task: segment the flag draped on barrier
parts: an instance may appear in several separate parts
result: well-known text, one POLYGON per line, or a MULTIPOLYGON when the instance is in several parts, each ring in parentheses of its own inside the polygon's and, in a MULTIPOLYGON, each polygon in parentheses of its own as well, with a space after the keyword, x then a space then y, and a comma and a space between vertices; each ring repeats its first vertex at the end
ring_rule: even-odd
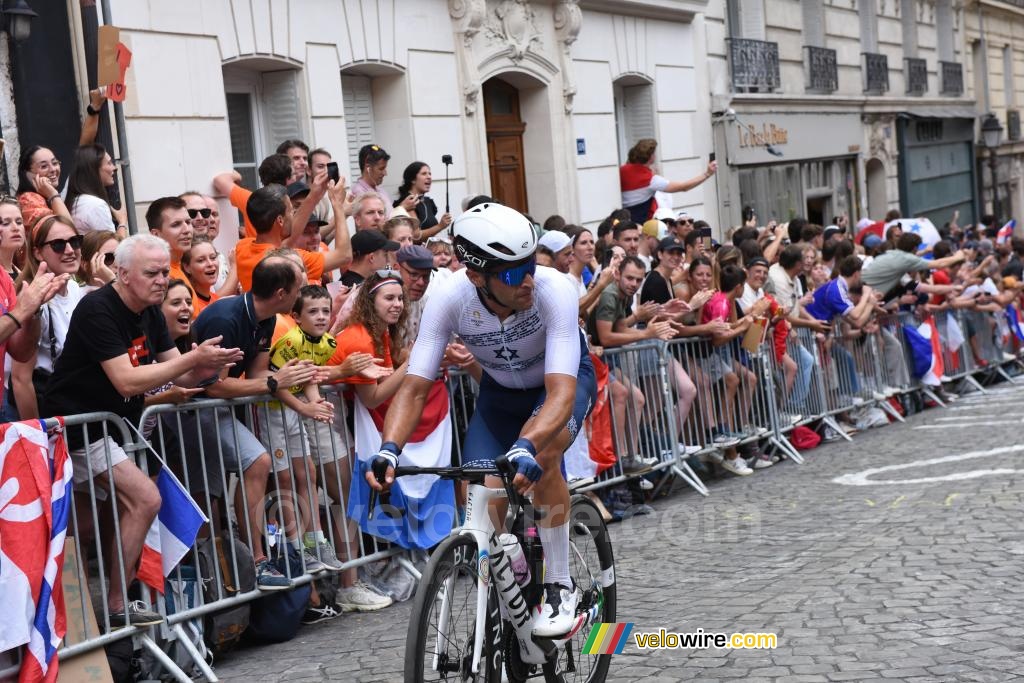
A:
POLYGON ((137 578, 162 594, 164 590, 164 580, 187 553, 193 544, 202 525, 208 520, 196 503, 166 465, 162 465, 156 481, 161 498, 161 507, 148 532, 140 559, 137 578))
POLYGON ((57 680, 57 649, 66 631, 63 591, 61 581, 65 538, 71 501, 72 467, 61 431, 48 439, 44 426, 38 420, 0 425, 0 588, 0 652, 27 644, 19 677, 19 683, 57 680))

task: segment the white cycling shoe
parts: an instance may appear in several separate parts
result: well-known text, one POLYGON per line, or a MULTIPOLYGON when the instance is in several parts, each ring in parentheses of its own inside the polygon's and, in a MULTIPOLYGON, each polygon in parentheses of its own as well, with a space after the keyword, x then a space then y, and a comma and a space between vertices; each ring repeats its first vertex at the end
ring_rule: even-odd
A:
POLYGON ((581 593, 576 587, 568 588, 559 584, 549 584, 544 585, 545 597, 540 607, 539 613, 535 615, 533 622, 532 633, 535 637, 554 638, 564 636, 569 633, 576 623, 576 611, 581 598, 581 593))

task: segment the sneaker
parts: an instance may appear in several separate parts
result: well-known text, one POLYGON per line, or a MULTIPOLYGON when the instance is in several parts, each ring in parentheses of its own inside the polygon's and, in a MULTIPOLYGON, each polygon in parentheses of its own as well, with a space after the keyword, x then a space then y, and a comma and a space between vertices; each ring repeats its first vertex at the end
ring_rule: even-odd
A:
POLYGON ((308 548, 304 548, 302 551, 302 558, 306 573, 313 575, 319 574, 327 570, 327 565, 318 559, 312 550, 308 548))
POLYGON ((353 586, 341 589, 337 595, 337 603, 343 612, 358 611, 362 612, 369 611, 374 611, 385 608, 393 604, 393 600, 387 596, 382 596, 361 581, 357 581, 353 586))
POLYGON ((327 571, 334 572, 339 572, 343 570, 343 564, 337 557, 336 551, 331 543, 325 540, 317 543, 316 548, 310 551, 313 555, 318 557, 319 561, 324 565, 327 571))
POLYGON ((575 622, 577 608, 581 596, 580 591, 573 586, 572 588, 557 584, 549 583, 544 585, 545 597, 536 616, 533 621, 532 635, 536 637, 553 638, 563 636, 571 630, 575 622))
POLYGON ((341 611, 338 610, 336 606, 326 602, 320 605, 314 606, 308 604, 301 620, 302 624, 310 625, 329 620, 341 615, 341 611))
POLYGON ((826 426, 823 432, 822 439, 824 442, 829 443, 837 441, 843 438, 839 433, 830 427, 826 426))
POLYGON ((772 457, 762 453, 755 460, 752 469, 764 469, 772 466, 774 462, 772 457))
POLYGON ((1002 355, 1002 359, 1005 361, 1012 361, 1016 360, 1016 356, 1012 354, 1003 351, 1002 355))
POLYGON ((741 439, 736 437, 729 432, 723 430, 715 429, 713 433, 713 442, 716 447, 729 447, 739 444, 741 439))
POLYGON ((737 457, 733 459, 723 459, 722 466, 725 470, 739 476, 746 476, 752 473, 753 471, 742 458, 737 457))
POLYGON ((627 458, 622 461, 624 472, 635 472, 649 469, 656 465, 661 461, 656 457, 652 457, 636 456, 631 458, 627 458))
POLYGON ((124 611, 116 613, 110 614, 110 624, 113 629, 119 629, 128 626, 151 626, 164 622, 164 617, 157 613, 146 608, 146 604, 141 601, 133 601, 128 604, 124 611))
POLYGON ((639 488, 643 491, 649 491, 654 489, 655 484, 645 477, 641 477, 639 480, 639 488))
POLYGON ((765 427, 749 424, 742 427, 742 432, 746 435, 755 435, 759 436, 768 432, 769 430, 765 427))
POLYGON ((283 590, 288 590, 291 586, 289 579, 278 571, 268 559, 265 558, 256 563, 256 581, 258 589, 266 591, 283 590))

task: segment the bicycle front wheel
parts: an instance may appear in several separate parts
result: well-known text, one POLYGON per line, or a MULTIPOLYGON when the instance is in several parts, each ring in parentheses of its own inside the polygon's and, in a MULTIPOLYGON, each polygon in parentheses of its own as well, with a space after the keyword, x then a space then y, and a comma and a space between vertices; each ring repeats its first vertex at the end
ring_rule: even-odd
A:
POLYGON ((477 674, 472 671, 477 619, 478 580, 480 575, 480 548, 471 536, 452 536, 443 541, 435 550, 423 574, 414 600, 406 646, 405 679, 408 683, 420 683, 426 681, 473 681, 477 683, 499 683, 501 679, 501 629, 497 593, 492 583, 487 583, 488 598, 482 650, 477 674))
POLYGON ((596 506, 584 496, 578 495, 572 498, 570 512, 570 575, 582 594, 580 609, 592 609, 595 615, 587 627, 577 632, 567 641, 556 662, 544 665, 545 680, 569 683, 602 683, 606 679, 611 659, 610 655, 584 655, 582 650, 593 624, 614 622, 616 615, 616 592, 613 552, 608 530, 596 506))

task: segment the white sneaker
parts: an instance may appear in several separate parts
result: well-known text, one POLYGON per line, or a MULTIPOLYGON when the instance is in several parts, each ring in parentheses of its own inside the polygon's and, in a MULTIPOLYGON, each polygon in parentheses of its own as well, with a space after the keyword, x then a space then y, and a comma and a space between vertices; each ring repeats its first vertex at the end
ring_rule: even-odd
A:
POLYGON ((1013 355, 1006 352, 1002 352, 1002 357, 1004 361, 1012 361, 1016 360, 1016 356, 1013 355))
POLYGON ((723 459, 722 465, 723 469, 739 476, 746 476, 752 474, 753 471, 742 458, 737 457, 733 459, 723 459))
POLYGON ((336 602, 343 612, 358 611, 373 611, 385 608, 391 605, 393 601, 390 597, 381 595, 361 581, 357 581, 352 587, 342 589, 338 592, 336 602))
POLYGON ((770 467, 775 463, 771 456, 763 454, 754 459, 752 467, 754 469, 764 469, 770 467))
POLYGON ((548 638, 554 638, 563 636, 571 630, 575 622, 577 606, 581 597, 580 591, 575 587, 571 589, 558 584, 544 584, 545 597, 540 607, 539 613, 534 617, 532 631, 533 636, 548 638))

